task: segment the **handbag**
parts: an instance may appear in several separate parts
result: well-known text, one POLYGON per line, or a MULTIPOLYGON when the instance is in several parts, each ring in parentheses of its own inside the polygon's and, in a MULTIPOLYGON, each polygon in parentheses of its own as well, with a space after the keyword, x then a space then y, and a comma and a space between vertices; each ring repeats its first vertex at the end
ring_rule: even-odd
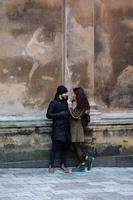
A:
POLYGON ((87 123, 90 123, 90 114, 88 113, 83 113, 83 115, 81 117, 82 126, 85 127, 89 124, 87 123))

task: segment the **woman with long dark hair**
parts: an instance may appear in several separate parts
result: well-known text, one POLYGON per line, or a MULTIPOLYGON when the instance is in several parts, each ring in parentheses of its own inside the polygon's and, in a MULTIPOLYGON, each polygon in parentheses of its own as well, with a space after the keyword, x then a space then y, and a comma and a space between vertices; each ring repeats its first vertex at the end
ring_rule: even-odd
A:
POLYGON ((84 171, 85 169, 85 163, 86 155, 84 155, 81 149, 81 143, 85 142, 84 141, 84 131, 81 120, 82 115, 87 111, 88 112, 90 111, 90 107, 88 99, 84 91, 81 87, 76 87, 78 88, 74 88, 71 97, 72 104, 69 103, 69 109, 71 117, 70 120, 70 126, 71 138, 71 142, 73 143, 76 154, 79 161, 79 163, 78 167, 72 169, 74 170, 71 171, 84 171))

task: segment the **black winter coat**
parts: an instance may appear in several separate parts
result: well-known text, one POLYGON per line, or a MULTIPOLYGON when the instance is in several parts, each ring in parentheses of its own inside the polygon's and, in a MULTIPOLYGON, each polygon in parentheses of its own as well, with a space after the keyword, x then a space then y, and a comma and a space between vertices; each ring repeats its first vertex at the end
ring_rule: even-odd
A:
POLYGON ((68 105, 66 100, 61 100, 57 97, 56 96, 54 100, 50 102, 46 115, 48 119, 52 119, 53 121, 53 126, 52 139, 56 140, 63 141, 65 142, 70 140, 70 133, 69 116, 68 105))

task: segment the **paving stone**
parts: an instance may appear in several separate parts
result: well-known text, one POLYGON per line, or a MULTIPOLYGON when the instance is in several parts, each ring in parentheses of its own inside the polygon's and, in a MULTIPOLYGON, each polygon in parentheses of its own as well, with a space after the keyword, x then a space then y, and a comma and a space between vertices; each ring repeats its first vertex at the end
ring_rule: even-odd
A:
POLYGON ((91 172, 77 173, 72 173, 65 174, 57 168, 55 174, 49 174, 47 169, 38 168, 34 169, 27 169, 0 169, 0 200, 60 200, 115 200, 133 200, 133 168, 93 168, 91 172))
POLYGON ((2 197, 2 200, 11 200, 11 198, 9 197, 2 197))

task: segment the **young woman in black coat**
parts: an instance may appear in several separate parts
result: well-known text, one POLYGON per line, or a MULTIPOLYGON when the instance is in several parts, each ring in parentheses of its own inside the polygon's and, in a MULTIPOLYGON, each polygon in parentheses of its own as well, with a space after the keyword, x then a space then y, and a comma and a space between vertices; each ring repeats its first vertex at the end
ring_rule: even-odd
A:
POLYGON ((49 172, 54 172, 54 163, 56 154, 59 153, 60 155, 60 164, 61 168, 64 172, 68 172, 69 171, 67 167, 66 166, 66 154, 68 147, 68 146, 70 139, 70 132, 69 117, 68 102, 67 104, 68 91, 66 87, 62 85, 61 85, 59 86, 58 86, 56 94, 54 100, 51 101, 48 107, 47 113, 46 115, 48 119, 52 119, 53 120, 52 131, 52 148, 50 156, 49 168, 49 172))

